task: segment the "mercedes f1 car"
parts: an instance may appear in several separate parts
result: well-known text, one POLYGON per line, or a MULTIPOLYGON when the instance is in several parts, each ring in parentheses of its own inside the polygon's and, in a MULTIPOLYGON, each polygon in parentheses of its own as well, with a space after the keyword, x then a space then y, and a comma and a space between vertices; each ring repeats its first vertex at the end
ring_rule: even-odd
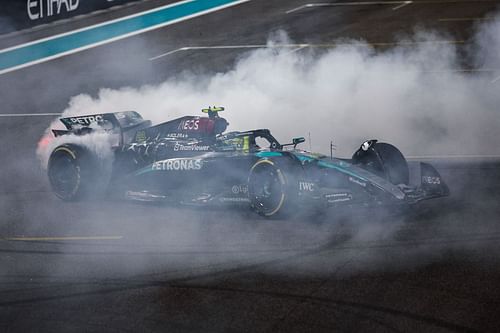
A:
POLYGON ((215 205, 236 204, 249 207, 261 215, 269 217, 306 207, 319 208, 361 205, 386 205, 411 204, 428 199, 449 195, 448 187, 434 167, 426 163, 420 163, 419 184, 411 186, 408 163, 399 150, 391 144, 370 140, 363 143, 350 159, 334 158, 297 149, 297 145, 304 142, 304 138, 295 138, 292 143, 282 144, 276 140, 268 129, 259 129, 240 132, 226 132, 228 122, 218 114, 223 108, 203 109, 207 116, 186 116, 153 126, 134 111, 61 118, 66 130, 52 130, 54 137, 82 137, 96 133, 105 133, 116 138, 116 143, 113 147, 113 159, 110 177, 104 178, 103 166, 98 153, 81 143, 67 143, 57 146, 51 153, 48 165, 48 176, 53 192, 63 200, 76 200, 91 195, 103 188, 124 198, 143 201, 163 201, 194 205, 215 205))

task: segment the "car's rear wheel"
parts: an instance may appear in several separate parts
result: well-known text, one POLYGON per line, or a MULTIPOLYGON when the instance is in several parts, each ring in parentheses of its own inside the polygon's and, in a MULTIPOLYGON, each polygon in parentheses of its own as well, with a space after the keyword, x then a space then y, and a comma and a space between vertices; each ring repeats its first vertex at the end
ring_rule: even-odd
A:
POLYGON ((54 149, 49 159, 48 168, 48 176, 51 187, 56 196, 63 200, 70 201, 80 199, 89 194, 93 186, 97 185, 95 174, 97 164, 93 154, 85 148, 75 145, 69 144, 65 144, 54 149))
POLYGON ((249 197, 252 209, 262 216, 268 217, 277 216, 283 213, 287 202, 289 184, 284 172, 275 161, 267 159, 260 159, 252 167, 249 174, 248 183, 248 189, 249 197))

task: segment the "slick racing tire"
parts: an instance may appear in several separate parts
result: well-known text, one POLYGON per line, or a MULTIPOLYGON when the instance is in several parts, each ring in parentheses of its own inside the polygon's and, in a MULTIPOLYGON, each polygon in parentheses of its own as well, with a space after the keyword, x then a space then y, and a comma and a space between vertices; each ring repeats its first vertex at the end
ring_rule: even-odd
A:
POLYGON ((51 187, 56 196, 65 201, 73 201, 84 198, 89 195, 92 189, 96 186, 98 181, 95 176, 97 169, 97 161, 93 154, 87 149, 77 145, 69 144, 65 144, 55 148, 50 156, 48 164, 48 176, 51 187))
POLYGON ((373 148, 377 153, 382 163, 387 179, 392 183, 396 185, 403 184, 408 185, 409 181, 409 168, 406 160, 401 152, 394 146, 390 144, 386 143, 376 143, 373 148))
POLYGON ((291 173, 286 174, 283 168, 275 161, 267 159, 261 159, 254 164, 250 170, 248 181, 248 192, 251 208, 260 215, 266 217, 272 217, 283 216, 290 205, 291 198, 289 189, 291 173))

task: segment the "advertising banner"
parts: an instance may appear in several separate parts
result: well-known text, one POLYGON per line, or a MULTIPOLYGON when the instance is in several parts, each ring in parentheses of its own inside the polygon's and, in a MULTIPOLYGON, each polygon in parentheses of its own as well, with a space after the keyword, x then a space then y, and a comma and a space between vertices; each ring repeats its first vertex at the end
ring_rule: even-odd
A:
POLYGON ((65 19, 122 4, 132 2, 136 2, 140 0, 2 0, 0 7, 0 35, 29 28, 63 19, 65 19))

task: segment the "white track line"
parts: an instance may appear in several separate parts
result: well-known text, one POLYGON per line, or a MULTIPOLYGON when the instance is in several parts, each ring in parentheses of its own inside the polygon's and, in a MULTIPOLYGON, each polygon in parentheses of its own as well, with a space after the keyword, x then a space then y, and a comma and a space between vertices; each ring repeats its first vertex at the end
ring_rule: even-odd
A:
MULTIPOLYGON (((46 62, 69 55, 93 48, 120 40, 154 30, 158 29, 201 16, 217 11, 244 3, 251 0, 240 0, 228 4, 192 14, 184 17, 139 30, 102 41, 64 52, 38 60, 30 62, 17 66, 5 69, 0 71, 0 75, 28 67, 46 62)), ((108 24, 113 21, 103 22, 102 25, 108 24)), ((185 2, 181 2, 170 5, 178 5, 185 2)), ((44 40, 38 40, 31 43, 33 43, 37 43, 44 40)), ((76 32, 77 30, 63 34, 62 35, 76 32)), ((12 49, 11 48, 0 51, 3 52, 12 49)), ((45 39, 46 40, 53 38, 53 36, 45 39)), ((188 0, 186 2, 196 1, 194 0, 188 0)), ((26 46, 30 44, 28 43, 22 46, 26 46)), ((143 15, 144 13, 138 13, 143 15)), ((18 46, 12 47, 17 48, 18 46)))
POLYGON ((172 7, 178 6, 183 4, 195 1, 196 0, 185 0, 174 3, 160 7, 154 8, 149 10, 126 16, 118 18, 113 20, 107 21, 97 24, 88 26, 78 29, 59 34, 36 40, 23 44, 16 45, 11 47, 0 50, 0 53, 2 53, 32 45, 43 42, 55 39, 66 36, 100 27, 122 21, 130 19, 136 17, 165 9, 172 7))
MULTIPOLYGON (((295 48, 299 49, 308 47, 315 48, 332 48, 345 45, 352 45, 349 43, 333 43, 329 44, 276 44, 272 45, 264 44, 242 45, 227 45, 205 46, 189 46, 178 48, 156 56, 149 58, 150 62, 179 52, 185 51, 196 50, 239 49, 271 48, 295 48)), ((425 44, 463 44, 466 42, 462 40, 435 40, 437 41, 417 42, 400 42, 376 43, 378 42, 371 43, 367 42, 366 44, 373 46, 405 46, 425 44)))
POLYGON ((440 155, 436 156, 432 155, 426 155, 422 156, 408 156, 405 158, 413 160, 424 159, 477 159, 500 159, 500 155, 440 155))
MULTIPOLYGON (((274 48, 293 48, 289 53, 293 53, 308 47, 315 48, 332 48, 344 45, 349 45, 349 43, 335 43, 333 44, 280 44, 270 45, 264 44, 242 45, 230 45, 208 46, 191 46, 183 47, 149 58, 150 61, 154 61, 173 54, 184 51, 197 50, 213 50, 236 49, 274 48)), ((475 69, 457 69, 435 70, 423 70, 418 72, 431 74, 448 73, 496 73, 500 72, 500 69, 480 68, 475 69)), ((455 41, 447 41, 412 42, 388 43, 367 43, 368 45, 375 46, 406 46, 424 44, 463 44, 466 42, 461 40, 455 41)), ((495 83, 500 80, 500 76, 499 76, 490 83, 495 83)))
POLYGON ((292 9, 285 12, 287 14, 299 11, 307 8, 324 7, 349 6, 358 6, 381 5, 400 5, 391 9, 396 10, 409 4, 423 4, 427 5, 438 4, 447 4, 466 3, 497 2, 497 0, 423 0, 421 1, 371 1, 349 2, 320 3, 309 3, 292 9))
POLYGON ((123 238, 123 236, 70 236, 66 237, 11 237, 3 238, 4 240, 11 241, 66 241, 71 240, 69 241, 80 240, 119 240, 123 238))
POLYGON ((303 45, 301 46, 291 50, 290 53, 294 53, 299 51, 309 46, 307 45, 303 45))
POLYGON ((361 2, 348 2, 326 3, 311 3, 300 6, 287 11, 284 13, 288 14, 308 8, 323 7, 349 6, 356 6, 379 5, 400 5, 392 9, 397 10, 399 6, 405 6, 412 3, 414 1, 363 1, 361 2))
POLYGON ((500 72, 500 70, 498 69, 491 69, 478 68, 474 69, 454 69, 434 70, 424 70, 421 72, 428 73, 437 73, 435 74, 444 73, 454 72, 457 73, 493 73, 500 72))
POLYGON ((28 117, 45 116, 59 116, 62 114, 60 113, 27 113, 23 114, 0 114, 0 117, 28 117))
POLYGON ((395 11, 401 8, 413 3, 413 1, 405 1, 404 3, 392 8, 393 11, 395 11))
POLYGON ((498 19, 494 18, 490 18, 482 17, 484 18, 478 17, 470 17, 468 18, 439 18, 438 21, 441 22, 454 22, 473 21, 494 21, 498 19))
MULTIPOLYGON (((5 38, 9 38, 13 37, 27 34, 39 31, 45 29, 49 27, 55 27, 59 26, 75 21, 84 19, 107 12, 115 12, 128 7, 131 7, 137 4, 136 2, 129 2, 122 4, 118 5, 114 5, 107 8, 101 9, 67 18, 41 24, 33 26, 33 27, 7 33, 0 36, 0 39, 5 38)), ((139 0, 143 2, 151 0, 149 0, 139 0)), ((106 0, 110 2, 114 0, 106 0)))
POLYGON ((309 47, 309 44, 278 44, 274 45, 260 44, 256 44, 252 45, 232 45, 210 46, 191 46, 179 48, 153 57, 148 60, 153 61, 172 54, 183 51, 194 50, 199 50, 222 49, 244 49, 267 48, 298 48, 309 47))

